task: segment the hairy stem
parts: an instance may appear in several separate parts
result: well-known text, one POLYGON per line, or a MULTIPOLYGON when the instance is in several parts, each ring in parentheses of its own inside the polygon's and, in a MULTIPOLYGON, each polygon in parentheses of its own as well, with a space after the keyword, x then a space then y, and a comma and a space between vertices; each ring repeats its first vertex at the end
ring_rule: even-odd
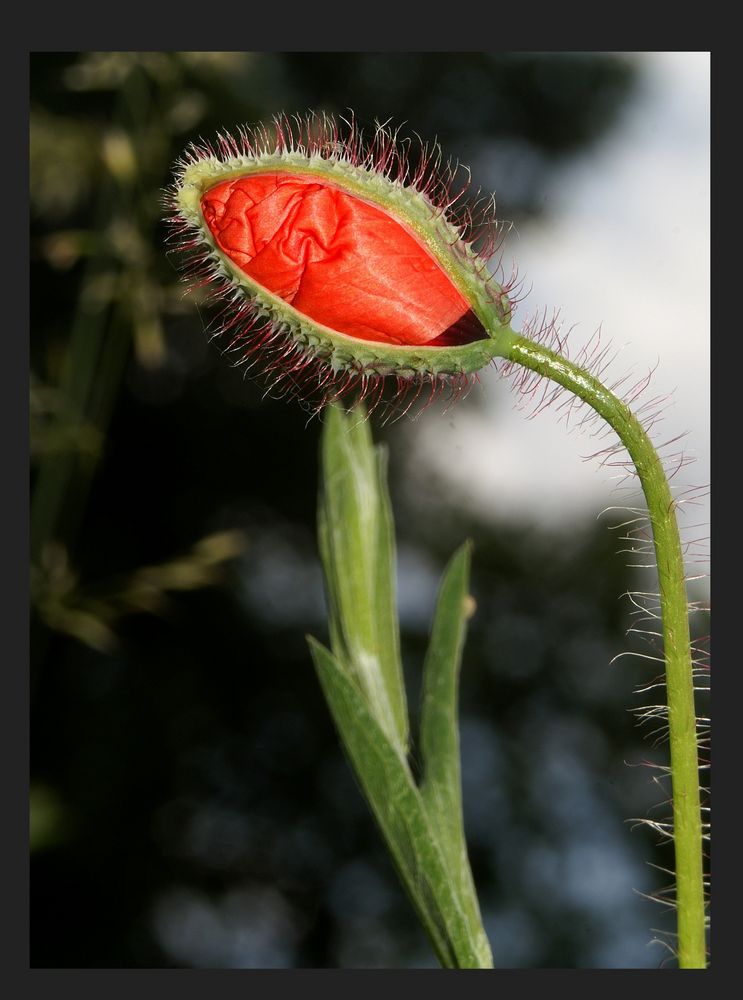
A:
POLYGON ((547 348, 520 335, 512 333, 500 340, 502 356, 554 381, 568 389, 593 408, 615 431, 634 462, 647 504, 652 527, 659 582, 665 660, 673 802, 678 934, 677 954, 680 968, 706 968, 704 899, 698 753, 685 573, 674 502, 660 457, 639 421, 625 404, 590 374, 547 348))

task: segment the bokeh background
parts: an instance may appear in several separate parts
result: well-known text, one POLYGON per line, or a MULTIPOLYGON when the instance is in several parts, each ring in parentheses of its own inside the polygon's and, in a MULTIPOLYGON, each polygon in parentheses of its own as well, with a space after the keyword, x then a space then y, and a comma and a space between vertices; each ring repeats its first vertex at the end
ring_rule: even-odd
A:
MULTIPOLYGON (((281 111, 354 109, 360 121, 400 120, 472 167, 474 184, 497 193, 500 217, 510 223, 503 266, 515 259, 529 294, 516 317, 558 308, 578 347, 598 328, 621 349, 614 371, 656 371, 650 394, 675 395, 658 440, 686 432, 685 456, 698 459, 673 480, 690 503, 685 526, 699 641, 707 633, 706 483, 708 476, 708 202, 709 56, 704 53, 611 54, 127 53, 34 53, 31 58, 32 433, 31 964, 35 967, 432 967, 436 966, 343 756, 310 665, 304 635, 326 636, 322 582, 314 535, 319 423, 297 405, 275 400, 229 365, 203 331, 210 312, 181 286, 166 247, 160 200, 172 163, 188 140, 281 111)), ((612 480, 616 470, 580 460, 598 448, 585 434, 569 434, 553 410, 527 421, 507 383, 491 371, 465 402, 373 431, 388 443, 399 550, 399 603, 409 699, 414 713, 438 578, 451 552, 467 536, 475 543, 472 589, 478 606, 468 637, 461 687, 461 728, 466 829, 486 927, 500 967, 655 967, 674 963, 663 941, 673 922, 660 902, 673 858, 658 831, 631 819, 666 820, 668 789, 652 765, 667 760, 663 734, 639 725, 635 710, 658 699, 635 690, 655 677, 659 664, 624 652, 655 653, 635 634, 628 590, 652 591, 652 571, 632 568, 618 529, 628 497, 612 480)))

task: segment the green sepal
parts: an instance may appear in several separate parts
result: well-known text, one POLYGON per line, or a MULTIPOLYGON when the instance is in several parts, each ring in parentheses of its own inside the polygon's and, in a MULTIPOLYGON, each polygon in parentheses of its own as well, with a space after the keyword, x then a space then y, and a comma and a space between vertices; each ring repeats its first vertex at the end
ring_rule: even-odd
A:
POLYGON ((289 152, 257 157, 240 156, 227 160, 207 157, 187 166, 179 177, 176 197, 179 211, 208 246, 216 270, 244 291, 245 296, 279 328, 283 328, 308 355, 326 361, 335 371, 358 370, 370 375, 426 376, 433 378, 473 374, 506 351, 511 341, 510 321, 511 309, 506 292, 483 268, 483 262, 448 221, 421 192, 340 158, 328 158, 289 152), (370 342, 343 334, 312 320, 250 278, 221 251, 204 220, 200 205, 203 194, 217 184, 236 177, 280 171, 317 177, 378 206, 415 232, 469 303, 489 337, 457 347, 431 347, 370 342))

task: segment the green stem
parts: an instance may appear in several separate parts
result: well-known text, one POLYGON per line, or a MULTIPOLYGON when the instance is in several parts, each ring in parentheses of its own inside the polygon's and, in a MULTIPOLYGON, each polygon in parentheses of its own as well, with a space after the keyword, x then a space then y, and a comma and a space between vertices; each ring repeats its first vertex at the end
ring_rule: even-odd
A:
POLYGON ((704 895, 697 738, 685 573, 674 502, 661 460, 640 422, 625 404, 590 374, 542 345, 510 331, 499 337, 502 356, 558 383, 589 404, 615 431, 634 462, 645 497, 652 526, 660 593, 666 674, 673 804, 678 934, 677 955, 680 968, 706 968, 704 895))

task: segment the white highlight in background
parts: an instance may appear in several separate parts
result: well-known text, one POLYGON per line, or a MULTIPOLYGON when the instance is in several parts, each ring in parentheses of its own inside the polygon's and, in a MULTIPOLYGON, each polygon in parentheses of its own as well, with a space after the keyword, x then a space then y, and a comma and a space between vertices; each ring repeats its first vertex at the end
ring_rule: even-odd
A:
MULTIPOLYGON (((601 325, 603 338, 624 349, 611 369, 617 378, 633 367, 639 377, 658 364, 648 395, 671 394, 673 398, 653 439, 660 442, 685 432, 684 451, 697 460, 674 477, 676 490, 709 482, 709 53, 653 53, 638 55, 639 87, 617 126, 596 148, 554 173, 548 193, 545 221, 526 226, 506 239, 504 265, 513 257, 532 292, 519 309, 513 326, 518 329, 526 316, 541 307, 559 308, 565 327, 578 324, 571 334, 571 356, 601 325)), ((529 420, 513 407, 513 391, 495 374, 484 375, 481 408, 458 408, 436 419, 431 411, 409 429, 418 440, 416 452, 446 480, 457 499, 498 520, 535 520, 551 526, 584 518, 623 498, 612 493, 611 471, 580 459, 602 447, 581 431, 569 435, 553 410, 529 420)), ((710 522, 707 497, 684 518, 688 526, 710 522)), ((694 537, 708 532, 690 529, 694 537)))

